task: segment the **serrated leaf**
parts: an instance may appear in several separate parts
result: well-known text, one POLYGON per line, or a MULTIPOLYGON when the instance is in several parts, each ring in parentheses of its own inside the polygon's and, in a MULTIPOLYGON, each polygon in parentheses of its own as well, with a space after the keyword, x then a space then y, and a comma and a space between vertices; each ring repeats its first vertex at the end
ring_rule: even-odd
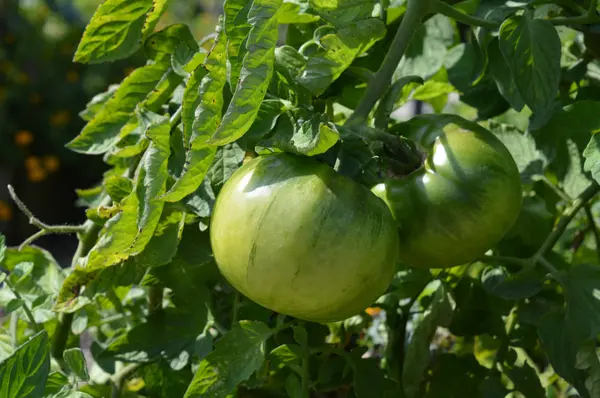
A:
POLYGON ((136 257, 136 261, 145 267, 158 267, 169 263, 176 254, 179 242, 185 221, 185 213, 174 206, 170 205, 166 205, 162 212, 161 217, 155 229, 152 237, 143 251, 136 257))
POLYGON ((591 138, 588 144, 583 153, 584 160, 584 171, 590 172, 593 179, 598 183, 600 183, 600 135, 594 134, 591 138))
POLYGON ((587 388, 590 397, 595 397, 600 396, 600 359, 594 342, 588 341, 578 352, 575 367, 578 369, 587 370, 588 376, 585 381, 585 387, 587 388))
POLYGON ((479 390, 482 398, 504 398, 509 392, 502 382, 501 378, 499 374, 493 374, 485 377, 479 386, 479 390))
POLYGON ((312 10, 324 19, 334 25, 339 26, 344 26, 354 21, 371 17, 373 12, 374 7, 377 2, 374 0, 310 0, 310 5, 312 10))
POLYGON ((86 121, 90 121, 113 95, 117 90, 119 86, 118 84, 111 84, 106 91, 98 94, 93 97, 87 104, 85 109, 78 114, 82 119, 86 121))
POLYGON ((433 16, 419 26, 394 74, 394 80, 406 76, 419 76, 424 79, 428 79, 439 71, 443 66, 448 48, 455 44, 455 29, 451 20, 444 15, 438 14, 433 16))
POLYGON ((515 84, 524 102, 536 113, 544 114, 553 107, 558 90, 560 77, 561 42, 554 26, 548 21, 540 19, 531 19, 526 15, 521 16, 514 16, 504 21, 500 29, 500 38, 499 47, 511 70, 515 84))
POLYGON ((49 353, 50 347, 47 331, 42 331, 33 336, 32 338, 22 345, 10 356, 0 363, 0 384, 2 387, 3 397, 10 398, 35 398, 43 396, 46 381, 50 371, 50 357, 49 353))
POLYGON ((133 184, 131 180, 127 178, 123 177, 115 176, 110 176, 104 180, 104 185, 107 192, 111 198, 115 203, 119 203, 123 199, 131 194, 133 188, 133 184))
POLYGON ((591 181, 585 173, 581 156, 579 149, 576 143, 569 139, 566 142, 568 153, 569 161, 565 176, 562 181, 561 185, 564 190, 569 196, 574 198, 578 196, 590 185, 591 181))
POLYGON ((44 396, 46 396, 60 392, 63 388, 69 385, 69 381, 67 377, 63 373, 57 372, 51 372, 49 375, 45 385, 44 396))
POLYGON ((153 32, 161 17, 165 13, 169 6, 171 0, 152 0, 152 6, 147 16, 144 27, 142 33, 143 37, 145 38, 153 32))
POLYGON ((206 306, 201 304, 202 295, 195 299, 200 299, 194 306, 195 310, 193 314, 173 308, 169 308, 152 313, 145 321, 137 324, 131 329, 118 337, 108 345, 100 355, 101 358, 113 358, 125 361, 150 362, 160 356, 170 358, 179 355, 181 351, 194 344, 196 338, 204 329, 207 318, 206 306))
POLYGON ((224 27, 227 39, 227 79, 233 91, 237 85, 244 57, 246 53, 245 43, 251 28, 248 18, 248 13, 253 1, 241 0, 226 0, 224 4, 224 27))
POLYGON ((257 118, 247 133, 236 142, 246 151, 253 150, 255 147, 262 138, 266 136, 274 129, 279 118, 286 109, 285 104, 279 100, 264 100, 261 104, 257 118))
POLYGON ((84 392, 73 390, 72 388, 66 387, 65 388, 57 393, 46 398, 94 398, 93 396, 88 394, 84 392))
POLYGON ((339 134, 333 125, 323 121, 320 115, 315 115, 305 118, 304 112, 288 112, 278 125, 273 136, 259 144, 261 147, 274 148, 284 151, 309 156, 315 156, 324 153, 339 141, 339 134))
POLYGON ((74 61, 85 63, 97 63, 118 60, 132 55, 139 47, 143 36, 142 32, 146 23, 146 17, 156 2, 152 0, 106 0, 95 12, 85 31, 75 54, 74 61))
POLYGON ((315 22, 320 19, 318 15, 314 15, 306 12, 307 7, 301 7, 301 5, 293 2, 284 1, 279 17, 279 24, 305 24, 315 22))
POLYGON ((186 393, 185 398, 201 397, 210 396, 216 398, 225 398, 241 382, 247 379, 257 370, 261 367, 264 361, 264 342, 274 333, 264 323, 253 321, 242 321, 230 330, 216 345, 215 350, 208 355, 201 363, 186 393))
POLYGON ((289 398, 303 398, 302 384, 300 378, 294 374, 290 374, 286 379, 285 385, 285 389, 289 398))
POLYGON ((502 95, 516 111, 521 111, 525 104, 523 99, 518 89, 509 65, 501 52, 498 39, 493 39, 488 46, 489 65, 492 73, 493 78, 499 91, 502 95))
POLYGON ((216 188, 223 185, 240 166, 244 158, 245 152, 241 149, 237 143, 232 143, 218 149, 213 162, 207 174, 207 177, 216 188))
MULTIPOLYGON (((2 268, 9 271, 9 276, 13 283, 13 287, 20 293, 29 295, 42 296, 48 295, 52 296, 57 294, 64 278, 63 272, 60 266, 51 254, 47 251, 38 247, 28 246, 20 250, 13 248, 4 248, 4 260, 2 263, 2 268)), ((3 252, 0 246, 0 257, 3 252)))
MULTIPOLYGON (((215 156, 216 148, 207 145, 206 141, 215 131, 221 120, 222 109, 224 104, 223 91, 226 81, 226 74, 225 57, 226 51, 225 34, 220 23, 217 27, 217 36, 210 52, 205 61, 203 66, 208 72, 202 79, 197 90, 192 86, 188 91, 186 87, 186 96, 184 100, 185 107, 183 111, 184 123, 184 140, 186 140, 186 159, 180 176, 162 199, 168 202, 176 202, 195 191, 203 181, 215 156), (194 112, 193 124, 190 125, 192 112, 194 112)), ((187 84, 195 84, 198 78, 198 75, 187 84)), ((196 70, 194 74, 203 73, 196 70)))
POLYGON ((508 273, 504 268, 498 267, 488 267, 483 272, 481 276, 482 285, 488 292, 507 300, 518 300, 531 297, 539 293, 543 286, 543 280, 535 273, 530 271, 526 272, 525 271, 515 274, 508 273))
POLYGON ((452 319, 453 311, 453 303, 451 298, 444 285, 439 283, 433 294, 430 306, 425 311, 415 328, 412 339, 406 350, 405 364, 402 376, 403 384, 407 398, 416 397, 419 391, 421 383, 424 378, 424 372, 428 365, 430 352, 430 343, 434 333, 439 326, 448 327, 452 319))
MULTIPOLYGON (((386 397, 386 390, 389 389, 389 384, 395 384, 385 378, 385 374, 379 365, 379 361, 374 358, 370 358, 366 359, 357 359, 352 362, 353 372, 354 391, 357 397, 357 398, 386 397)), ((398 394, 394 394, 393 396, 398 396, 398 394)))
POLYGON ((199 51, 199 47, 188 25, 184 24, 173 24, 151 35, 146 39, 144 49, 149 58, 158 62, 171 59, 171 55, 179 46, 183 46, 195 53, 199 51))
POLYGON ((521 132, 516 127, 490 121, 488 127, 502 142, 507 148, 511 154, 517 165, 523 181, 525 183, 531 182, 534 176, 543 175, 548 162, 546 157, 542 152, 537 149, 535 140, 532 136, 521 132))
POLYGON ((386 30, 385 25, 380 19, 370 18, 349 23, 338 29, 332 28, 332 32, 319 38, 320 50, 308 58, 306 67, 298 78, 298 82, 316 96, 320 95, 351 65, 355 58, 366 51, 376 42, 384 37, 386 30))
POLYGON ((69 368, 80 380, 85 381, 89 381, 89 375, 86 360, 84 354, 80 348, 73 348, 63 351, 63 358, 66 364, 69 368))
POLYGON ((597 291, 600 284, 600 267, 595 264, 577 264, 570 269, 563 280, 567 298, 566 319, 578 333, 581 339, 595 338, 600 332, 600 296, 597 291))
POLYGON ((216 197, 209 180, 205 179, 198 189, 193 193, 184 199, 184 203, 190 208, 193 213, 200 217, 205 218, 209 217, 211 213, 216 197))
POLYGON ((296 344, 284 344, 279 346, 272 350, 269 356, 272 362, 272 366, 275 368, 283 368, 284 366, 288 366, 291 369, 297 372, 301 372, 301 368, 303 355, 303 352, 300 346, 296 344))
POLYGON ((83 129, 80 134, 67 144, 68 148, 77 152, 88 154, 102 154, 112 147, 120 138, 121 129, 128 123, 136 107, 141 102, 152 92, 161 80, 169 66, 164 64, 150 64, 135 70, 123 81, 114 94, 83 129))
POLYGON ((246 133, 256 118, 260 105, 266 94, 274 69, 274 52, 278 37, 278 13, 283 0, 254 0, 248 14, 248 22, 251 26, 246 43, 246 48, 239 80, 232 98, 219 126, 210 139, 210 143, 214 145, 223 145, 235 141, 246 133))

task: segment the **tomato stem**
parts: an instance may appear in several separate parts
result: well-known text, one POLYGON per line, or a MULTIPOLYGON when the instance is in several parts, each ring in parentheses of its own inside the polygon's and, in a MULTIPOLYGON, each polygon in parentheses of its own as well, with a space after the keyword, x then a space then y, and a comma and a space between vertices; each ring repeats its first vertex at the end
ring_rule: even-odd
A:
POLYGON ((493 29, 497 29, 500 25, 498 22, 481 18, 464 13, 450 5, 440 0, 434 0, 432 4, 432 11, 438 13, 442 14, 459 22, 469 25, 483 27, 493 29))
POLYGON ((532 258, 533 262, 536 263, 549 251, 551 251, 562 235, 571 221, 580 210, 600 191, 600 186, 595 182, 585 189, 583 193, 577 197, 563 213, 552 231, 540 248, 532 258))
POLYGON ((389 52, 386 55, 379 69, 373 78, 369 83, 365 92, 362 98, 348 122, 351 123, 357 123, 364 122, 375 105, 385 92, 390 84, 392 77, 408 46, 421 23, 422 18, 429 14, 431 0, 408 0, 407 8, 396 34, 391 44, 389 52))
POLYGON ((600 261, 600 233, 594 219, 594 217, 590 207, 587 203, 584 208, 589 224, 589 228, 592 232, 594 236, 596 247, 597 254, 598 258, 598 261, 600 261))

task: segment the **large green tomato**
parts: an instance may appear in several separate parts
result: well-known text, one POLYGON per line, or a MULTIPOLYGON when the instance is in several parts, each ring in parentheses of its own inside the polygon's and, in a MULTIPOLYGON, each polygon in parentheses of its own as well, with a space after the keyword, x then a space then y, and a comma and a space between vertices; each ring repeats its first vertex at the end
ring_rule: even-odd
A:
POLYGON ((272 154, 251 160, 234 173, 220 192, 215 205, 210 227, 211 244, 218 267, 225 278, 240 292, 260 305, 280 313, 311 321, 326 322, 341 320, 359 313, 384 293, 394 275, 398 251, 398 238, 394 221, 387 206, 366 188, 339 174, 326 165, 309 158, 286 154, 272 154))
POLYGON ((451 123, 427 136, 424 144, 430 151, 422 167, 404 178, 390 179, 371 190, 388 204, 397 223, 400 240, 400 260, 410 266, 429 268, 442 268, 460 265, 474 260, 498 243, 515 221, 520 211, 522 196, 519 172, 513 158, 499 139, 486 129, 475 124, 470 124, 468 130, 451 123))

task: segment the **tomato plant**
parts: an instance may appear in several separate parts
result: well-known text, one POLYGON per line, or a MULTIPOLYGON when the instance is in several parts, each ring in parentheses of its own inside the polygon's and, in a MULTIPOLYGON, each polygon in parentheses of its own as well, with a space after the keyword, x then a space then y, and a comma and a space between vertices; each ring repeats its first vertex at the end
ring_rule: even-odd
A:
MULTIPOLYGON (((595 37, 600 26, 597 0, 525 1, 483 0, 225 0, 213 30, 207 35, 166 17, 168 0, 105 0, 94 12, 74 51, 73 64, 108 65, 137 57, 144 61, 118 84, 105 85, 80 112, 84 127, 66 145, 77 157, 94 156, 108 166, 100 183, 77 191, 87 219, 82 225, 49 225, 38 218, 10 185, 9 195, 38 231, 17 247, 8 247, 0 237, 0 395, 10 397, 384 397, 599 397, 600 271, 599 200, 600 65, 595 37), (48 234, 76 234, 80 243, 69 264, 61 264, 35 241, 48 234)), ((32 137, 17 131, 19 145, 29 145, 32 137)))

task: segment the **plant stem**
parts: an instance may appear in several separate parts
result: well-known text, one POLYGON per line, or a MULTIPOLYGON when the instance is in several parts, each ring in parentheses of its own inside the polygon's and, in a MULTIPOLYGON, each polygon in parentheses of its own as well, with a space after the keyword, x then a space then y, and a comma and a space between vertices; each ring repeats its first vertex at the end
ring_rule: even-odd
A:
POLYGON ((583 16, 572 17, 558 18, 548 19, 552 24, 556 26, 571 25, 577 25, 594 24, 600 22, 600 17, 593 15, 581 15, 583 16))
POLYGON ((240 297, 239 293, 236 290, 233 296, 232 311, 232 318, 231 322, 232 326, 237 322, 238 318, 239 305, 240 297))
POLYGON ((505 335, 503 339, 496 355, 493 361, 491 370, 494 370, 499 362, 503 361, 505 355, 510 345, 510 337, 516 325, 517 314, 518 308, 518 302, 511 310, 507 317, 505 325, 505 335))
POLYGON ((588 16, 593 17, 591 16, 596 16, 596 14, 597 4, 598 0, 590 0, 590 4, 588 10, 588 16))
POLYGON ((459 22, 469 25, 483 27, 493 29, 497 29, 500 25, 498 22, 484 19, 466 14, 455 8, 451 5, 444 2, 440 0, 434 0, 432 4, 432 12, 440 13, 459 22))
POLYGON ((572 200, 572 198, 565 192, 554 184, 545 176, 542 176, 538 179, 543 182, 551 189, 563 200, 567 202, 573 201, 572 200))
POLYGON ((596 247, 597 254, 598 258, 598 261, 600 261, 600 233, 596 224, 593 214, 589 205, 590 204, 586 204, 584 207, 588 220, 589 224, 589 228, 591 229, 594 236, 596 247))
POLYGON ((35 319, 31 311, 22 297, 18 291, 14 287, 7 277, 4 282, 8 288, 12 291, 16 298, 22 302, 22 307, 29 321, 36 332, 42 331, 40 325, 36 323, 35 319))
POLYGON ((362 98, 348 122, 362 122, 367 119, 370 112, 389 86, 394 72, 404 54, 422 19, 429 12, 431 0, 408 0, 407 9, 403 17, 397 32, 391 44, 389 52, 386 55, 379 69, 373 78, 369 83, 365 92, 362 98))
POLYGON ((558 277, 560 274, 557 268, 553 265, 546 259, 543 257, 539 257, 538 261, 541 265, 549 271, 549 273, 556 277, 558 277))
POLYGON ((310 379, 309 368, 309 353, 306 349, 302 364, 302 377, 301 384, 302 394, 301 394, 303 398, 310 398, 309 377, 310 379))
POLYGON ((39 220, 20 199, 11 185, 8 185, 8 190, 10 195, 17 206, 28 218, 30 224, 41 229, 37 232, 28 238, 19 246, 19 250, 21 250, 26 246, 32 243, 40 237, 50 234, 62 234, 83 233, 86 228, 82 225, 78 225, 74 226, 70 225, 48 225, 39 220))
POLYGON ((149 312, 152 313, 157 311, 161 309, 163 305, 163 295, 164 289, 159 286, 150 286, 148 294, 149 308, 149 312))
POLYGON ((479 260, 483 262, 487 262, 491 261, 493 262, 508 263, 520 266, 521 267, 526 267, 528 266, 530 262, 528 260, 515 257, 501 256, 484 256, 479 260))
POLYGON ((564 211, 551 233, 533 257, 533 262, 535 263, 554 247, 575 215, 600 191, 600 185, 594 183, 587 188, 586 188, 582 194, 572 201, 570 206, 564 211))
POLYGON ((128 377, 136 371, 143 363, 133 363, 123 367, 112 379, 111 398, 117 398, 121 397, 122 388, 124 383, 128 377))

